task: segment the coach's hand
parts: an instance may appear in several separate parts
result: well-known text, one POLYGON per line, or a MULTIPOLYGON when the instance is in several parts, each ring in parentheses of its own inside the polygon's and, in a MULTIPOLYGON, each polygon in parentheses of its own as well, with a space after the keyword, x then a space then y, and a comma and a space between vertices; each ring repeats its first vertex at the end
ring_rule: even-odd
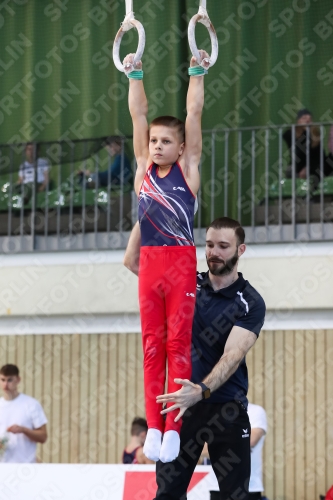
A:
POLYGON ((198 385, 197 385, 186 379, 174 379, 175 383, 182 385, 181 389, 173 393, 157 396, 156 401, 158 403, 169 403, 174 402, 175 404, 162 411, 161 410, 161 414, 165 414, 174 410, 178 409, 180 410, 177 416, 174 420, 176 422, 181 418, 187 409, 195 404, 202 399, 202 388, 198 385))

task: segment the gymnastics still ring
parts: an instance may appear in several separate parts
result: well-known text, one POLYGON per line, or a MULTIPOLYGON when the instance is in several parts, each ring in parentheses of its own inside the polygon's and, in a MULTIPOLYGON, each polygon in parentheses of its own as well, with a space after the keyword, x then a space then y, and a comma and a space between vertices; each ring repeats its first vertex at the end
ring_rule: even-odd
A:
POLYGON ((126 0, 126 14, 123 22, 121 26, 116 35, 113 46, 113 59, 115 65, 119 71, 124 72, 125 70, 123 64, 121 63, 119 54, 120 50, 121 41, 124 33, 128 31, 134 27, 138 32, 139 39, 138 46, 137 50, 134 57, 133 68, 126 68, 126 72, 127 71, 134 68, 136 63, 141 60, 144 51, 145 45, 145 32, 143 27, 141 23, 134 18, 133 5, 133 0, 126 0))
POLYGON ((208 30, 210 37, 211 41, 212 51, 211 55, 209 59, 209 67, 213 66, 217 60, 218 54, 218 41, 216 33, 213 25, 208 15, 206 8, 206 0, 200 0, 200 4, 199 9, 197 14, 192 17, 189 23, 188 30, 188 39, 190 48, 193 56, 196 58, 199 65, 203 65, 199 51, 196 44, 195 37, 195 27, 197 22, 199 22, 205 26, 208 30))

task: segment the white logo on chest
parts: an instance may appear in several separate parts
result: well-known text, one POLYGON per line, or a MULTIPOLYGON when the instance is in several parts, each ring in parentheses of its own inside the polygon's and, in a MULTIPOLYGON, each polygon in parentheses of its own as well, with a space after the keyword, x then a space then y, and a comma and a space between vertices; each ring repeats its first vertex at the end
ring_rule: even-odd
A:
POLYGON ((180 190, 185 192, 185 188, 181 187, 173 187, 173 190, 180 190))

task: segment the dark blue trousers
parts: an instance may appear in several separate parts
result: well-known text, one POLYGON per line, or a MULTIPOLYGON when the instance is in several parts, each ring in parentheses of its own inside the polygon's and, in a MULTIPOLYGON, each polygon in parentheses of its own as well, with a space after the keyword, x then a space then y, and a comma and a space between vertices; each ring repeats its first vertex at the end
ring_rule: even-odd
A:
POLYGON ((157 462, 156 470, 158 488, 155 500, 187 500, 187 489, 203 448, 205 442, 207 442, 211 462, 219 484, 220 492, 220 498, 224 500, 248 500, 248 489, 250 474, 250 425, 247 411, 241 402, 235 401, 223 404, 205 402, 201 401, 186 411, 183 417, 183 423, 180 434, 181 443, 180 454, 177 459, 170 463, 157 462))

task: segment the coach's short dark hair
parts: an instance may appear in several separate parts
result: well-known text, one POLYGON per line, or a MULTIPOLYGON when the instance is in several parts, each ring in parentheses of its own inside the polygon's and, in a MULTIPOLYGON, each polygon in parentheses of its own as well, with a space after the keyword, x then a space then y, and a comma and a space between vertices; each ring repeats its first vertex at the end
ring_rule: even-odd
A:
POLYGON ((177 132, 181 141, 181 142, 185 142, 185 123, 178 119, 178 118, 171 116, 162 116, 154 119, 150 124, 149 130, 153 126, 157 125, 165 126, 171 128, 176 129, 177 132))
POLYGON ((243 244, 245 241, 245 234, 244 230, 238 221, 235 220, 228 217, 221 217, 216 219, 207 227, 206 232, 207 232, 209 228, 220 229, 222 229, 229 228, 234 230, 237 237, 238 243, 238 245, 243 244))
POLYGON ((0 370, 0 374, 8 377, 9 376, 19 376, 19 370, 17 366, 12 364, 5 364, 7 365, 3 365, 0 370))
POLYGON ((146 432, 148 431, 148 427, 147 422, 144 418, 139 417, 135 417, 132 422, 131 427, 131 435, 134 436, 138 436, 140 433, 145 431, 146 432))

